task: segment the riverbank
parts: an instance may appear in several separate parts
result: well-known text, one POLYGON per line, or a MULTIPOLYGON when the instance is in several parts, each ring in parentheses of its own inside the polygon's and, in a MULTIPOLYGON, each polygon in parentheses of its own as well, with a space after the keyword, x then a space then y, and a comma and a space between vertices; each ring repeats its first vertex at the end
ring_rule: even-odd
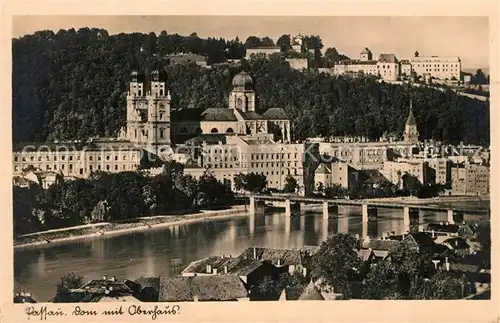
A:
POLYGON ((34 233, 23 235, 15 238, 14 243, 14 249, 17 249, 61 242, 65 242, 94 237, 115 235, 119 234, 149 230, 154 228, 158 228, 185 224, 207 220, 229 218, 247 215, 249 213, 244 205, 239 205, 225 210, 214 210, 201 211, 196 213, 180 215, 169 215, 137 218, 138 222, 128 223, 101 223, 77 226, 69 228, 57 229, 34 233))

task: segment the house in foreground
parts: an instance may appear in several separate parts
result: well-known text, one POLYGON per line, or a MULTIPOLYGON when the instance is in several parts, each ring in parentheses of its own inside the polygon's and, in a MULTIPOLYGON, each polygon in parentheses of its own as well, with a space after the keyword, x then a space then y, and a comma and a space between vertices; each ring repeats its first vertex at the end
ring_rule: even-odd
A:
POLYGON ((278 269, 270 263, 250 258, 225 256, 221 257, 217 256, 213 256, 191 262, 182 272, 182 276, 186 277, 195 276, 218 275, 236 275, 244 282, 247 287, 253 285, 266 276, 274 276, 279 273, 278 269))
POLYGON ((113 276, 109 278, 104 275, 102 279, 91 280, 79 288, 69 289, 65 291, 58 292, 56 296, 48 302, 59 303, 94 302, 137 302, 139 301, 135 296, 139 286, 131 280, 120 280, 113 276))
POLYGON ((187 277, 179 276, 166 277, 162 276, 144 276, 137 279, 135 283, 139 285, 137 294, 137 298, 144 302, 186 302, 209 301, 245 301, 249 300, 248 292, 242 280, 236 275, 211 275, 191 276, 187 277))
POLYGON ((298 272, 306 276, 308 262, 311 256, 310 252, 306 250, 292 249, 279 249, 256 247, 250 247, 243 252, 239 257, 240 258, 257 260, 271 264, 283 272, 287 272, 291 274, 298 272))

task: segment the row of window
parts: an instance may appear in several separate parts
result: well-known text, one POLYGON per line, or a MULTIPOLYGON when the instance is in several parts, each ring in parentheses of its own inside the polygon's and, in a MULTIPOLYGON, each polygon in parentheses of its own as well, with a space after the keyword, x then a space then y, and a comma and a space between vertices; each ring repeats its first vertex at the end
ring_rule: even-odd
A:
MULTIPOLYGON (((62 155, 58 160, 58 156, 52 156, 52 160, 55 161, 72 161, 74 160, 74 156, 70 155, 69 154, 68 159, 66 159, 67 155, 62 155)), ((36 156, 30 156, 28 157, 24 156, 20 158, 17 156, 14 156, 14 162, 19 162, 20 159, 24 162, 28 161, 35 161, 35 157, 36 156)), ((45 156, 45 158, 41 157, 43 156, 38 156, 36 159, 40 162, 44 160, 46 161, 50 161, 51 160, 50 156, 45 156)), ((105 155, 105 160, 110 161, 112 156, 111 155, 107 155, 106 157, 105 155)), ((127 159, 127 155, 123 155, 121 160, 126 161, 127 159)), ((80 155, 76 155, 76 161, 80 161, 81 160, 80 155)), ((91 155, 87 157, 89 161, 93 161, 93 156, 91 155)), ((119 160, 119 156, 115 155, 113 160, 117 161, 119 160)), ((97 156, 97 160, 100 161, 102 160, 102 156, 97 156)), ((131 155, 132 159, 136 158, 135 157, 135 154, 131 155)))
MULTIPOLYGON (((266 163, 251 163, 251 167, 254 168, 259 168, 259 164, 261 168, 267 167, 266 168, 270 167, 285 167, 285 163, 284 162, 278 163, 277 161, 276 166, 274 162, 268 162, 266 163)), ((291 167, 291 162, 287 162, 287 167, 291 167)), ((297 167, 297 162, 294 162, 294 167, 297 167)))
POLYGON ((417 64, 417 67, 421 67, 419 66, 422 65, 422 67, 453 67, 458 68, 458 64, 448 64, 438 63, 436 64, 417 64))
MULTIPOLYGON (((112 170, 119 171, 132 170, 138 168, 135 164, 130 167, 129 168, 127 164, 123 164, 120 170, 119 165, 114 165, 114 167, 111 167, 111 165, 106 165, 103 167, 104 165, 97 165, 97 166, 96 170, 104 170, 104 169, 108 171, 112 170)), ((49 164, 45 165, 45 170, 48 171, 59 171, 57 170, 65 171, 66 169, 65 164, 63 164, 58 167, 58 165, 54 164, 52 168, 49 164)), ((69 173, 73 173, 74 169, 73 164, 69 164, 68 166, 69 173)), ((14 167, 14 172, 18 172, 22 170, 20 166, 16 165, 14 167)), ((43 170, 43 165, 38 165, 34 167, 41 170, 43 170)), ((84 170, 88 170, 81 167, 78 173, 83 174, 84 170)), ((94 169, 92 165, 90 165, 88 169, 90 171, 93 171, 94 169)), ((32 166, 34 165, 29 165, 32 166)))
MULTIPOLYGON (((260 160, 258 159, 264 160, 283 159, 285 158, 285 153, 277 154, 279 153, 274 154, 274 153, 271 154, 268 153, 264 154, 251 154, 251 160, 260 160)), ((288 159, 291 159, 292 154, 290 153, 286 154, 286 155, 288 159)), ((298 153, 295 153, 294 156, 295 159, 299 158, 298 157, 298 153)))

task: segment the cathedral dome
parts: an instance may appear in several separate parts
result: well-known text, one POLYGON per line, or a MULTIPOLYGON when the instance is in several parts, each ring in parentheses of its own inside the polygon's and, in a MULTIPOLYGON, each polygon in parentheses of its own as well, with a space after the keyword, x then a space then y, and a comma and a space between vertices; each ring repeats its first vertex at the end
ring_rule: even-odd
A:
POLYGON ((151 76, 153 81, 159 81, 160 79, 160 74, 159 70, 156 69, 151 72, 151 76))
POLYGON ((253 88, 253 81, 251 77, 247 72, 243 71, 242 71, 233 78, 232 82, 233 90, 252 90, 253 88))

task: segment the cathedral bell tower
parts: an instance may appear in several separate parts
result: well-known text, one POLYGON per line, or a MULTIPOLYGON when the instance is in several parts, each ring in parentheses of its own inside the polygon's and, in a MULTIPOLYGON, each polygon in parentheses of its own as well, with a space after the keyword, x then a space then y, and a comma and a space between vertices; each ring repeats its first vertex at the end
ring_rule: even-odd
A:
POLYGON ((137 72, 132 72, 127 95, 127 117, 126 138, 133 143, 140 146, 149 151, 156 151, 160 145, 170 145, 170 94, 166 87, 166 83, 162 80, 158 70, 154 70, 151 74, 150 90, 145 91, 144 84, 137 72))
POLYGON ((417 129, 417 124, 414 115, 413 116, 412 100, 410 100, 410 105, 409 114, 405 124, 405 128, 403 136, 404 136, 404 141, 407 142, 414 143, 418 143, 419 135, 419 133, 417 129))

